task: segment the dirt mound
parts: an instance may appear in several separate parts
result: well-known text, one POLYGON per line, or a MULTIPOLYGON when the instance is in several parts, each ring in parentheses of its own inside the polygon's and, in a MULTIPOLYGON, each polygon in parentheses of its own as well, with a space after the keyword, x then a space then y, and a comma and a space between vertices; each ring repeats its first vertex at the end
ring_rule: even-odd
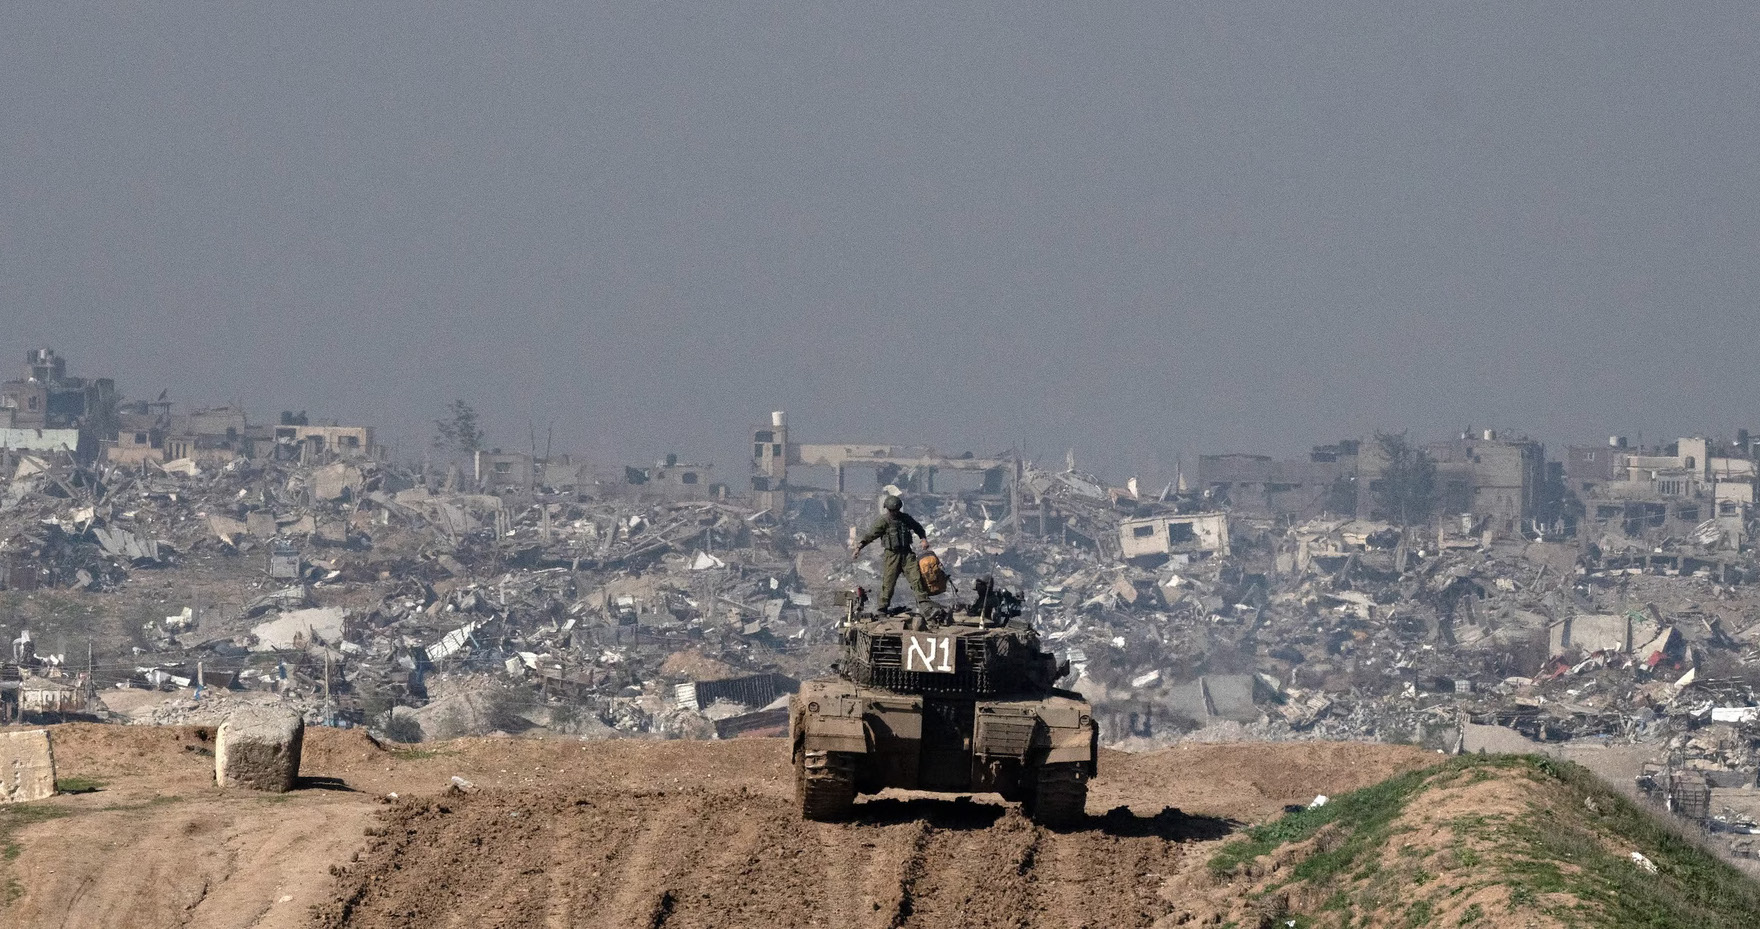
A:
POLYGON ((1190 870, 1168 884, 1167 897, 1181 901, 1175 920, 1200 924, 1230 921, 1241 924, 1297 918, 1299 925, 1364 927, 1449 926, 1549 929, 1583 925, 1621 929, 1672 925, 1727 929, 1760 925, 1760 885, 1723 863, 1576 765, 1530 756, 1467 756, 1427 769, 1411 772, 1252 830, 1221 848, 1204 871, 1190 870))
POLYGON ((1081 829, 1046 832, 1001 803, 892 794, 861 802, 856 823, 803 823, 794 806, 786 748, 780 740, 587 742, 484 738, 414 746, 378 745, 358 731, 308 730, 300 791, 278 796, 220 789, 212 783, 211 729, 75 725, 54 728, 60 776, 85 792, 0 811, 0 887, 11 883, 0 924, 23 927, 216 927, 532 925, 1146 926, 1175 910, 1161 892, 1167 879, 1200 870, 1239 821, 1265 821, 1290 801, 1362 787, 1431 758, 1412 749, 1373 745, 1192 746, 1143 755, 1106 754, 1081 829), (447 793, 454 775, 474 785, 464 794, 447 793))

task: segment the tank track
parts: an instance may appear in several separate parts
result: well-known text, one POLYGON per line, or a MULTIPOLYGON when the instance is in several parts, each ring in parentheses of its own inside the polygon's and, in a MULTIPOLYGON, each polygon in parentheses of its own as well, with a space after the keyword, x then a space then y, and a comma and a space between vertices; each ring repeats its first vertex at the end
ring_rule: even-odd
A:
POLYGON ((1026 799, 1026 812, 1035 823, 1051 828, 1065 828, 1079 824, 1085 814, 1087 787, 1081 766, 1073 764, 1050 764, 1039 769, 1033 786, 1026 799))
POLYGON ((838 821, 848 818, 855 800, 856 792, 854 759, 847 753, 821 751, 798 751, 795 756, 797 796, 804 818, 811 820, 829 822, 838 821))

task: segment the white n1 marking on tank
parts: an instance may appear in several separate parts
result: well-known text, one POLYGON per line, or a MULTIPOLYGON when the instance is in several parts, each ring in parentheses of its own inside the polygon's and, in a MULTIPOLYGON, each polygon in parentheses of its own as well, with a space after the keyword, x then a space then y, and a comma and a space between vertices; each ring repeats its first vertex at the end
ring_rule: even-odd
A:
POLYGON ((905 670, 919 672, 954 673, 951 637, 906 633, 905 670))

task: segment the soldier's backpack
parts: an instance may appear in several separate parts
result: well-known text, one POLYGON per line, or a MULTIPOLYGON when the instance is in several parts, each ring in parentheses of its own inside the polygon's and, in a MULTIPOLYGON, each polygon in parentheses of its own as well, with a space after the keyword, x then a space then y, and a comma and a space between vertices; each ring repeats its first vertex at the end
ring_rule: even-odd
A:
POLYGON ((931 551, 927 551, 919 559, 918 564, 921 575, 930 595, 938 595, 946 591, 948 583, 948 579, 936 554, 931 551))

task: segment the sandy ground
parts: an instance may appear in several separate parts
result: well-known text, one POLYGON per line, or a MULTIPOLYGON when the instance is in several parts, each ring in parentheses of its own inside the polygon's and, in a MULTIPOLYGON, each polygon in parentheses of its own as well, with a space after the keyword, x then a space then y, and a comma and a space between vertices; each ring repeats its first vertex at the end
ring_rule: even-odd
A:
POLYGON ((782 741, 683 742, 474 739, 388 752, 355 731, 309 731, 300 791, 264 795, 214 788, 207 729, 71 725, 53 729, 59 776, 101 781, 101 790, 43 801, 59 818, 10 825, 3 925, 21 927, 600 926, 1148 926, 1175 910, 1161 892, 1174 874, 1202 867, 1214 845, 1241 823, 1268 819, 1287 805, 1360 787, 1437 757, 1406 747, 1344 743, 1190 745, 1137 756, 1108 752, 1090 795, 1088 823, 1067 833, 1043 830, 992 798, 960 800, 892 792, 862 803, 855 823, 803 823, 792 804, 792 776, 782 741), (447 791, 454 775, 474 784, 466 794, 447 791))

